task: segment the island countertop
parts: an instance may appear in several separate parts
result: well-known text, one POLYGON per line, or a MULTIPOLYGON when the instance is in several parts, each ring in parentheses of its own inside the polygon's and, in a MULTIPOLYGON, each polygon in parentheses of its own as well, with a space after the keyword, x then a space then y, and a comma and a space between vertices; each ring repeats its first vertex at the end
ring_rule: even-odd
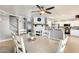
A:
POLYGON ((79 38, 79 30, 75 29, 71 29, 70 32, 72 36, 78 36, 79 38))

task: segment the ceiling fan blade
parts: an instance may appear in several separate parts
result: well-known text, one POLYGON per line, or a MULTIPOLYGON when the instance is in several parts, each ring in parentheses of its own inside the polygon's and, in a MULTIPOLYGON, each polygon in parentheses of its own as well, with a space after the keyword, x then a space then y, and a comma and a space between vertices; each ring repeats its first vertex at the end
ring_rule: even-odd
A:
POLYGON ((39 11, 31 11, 34 12, 41 12, 39 11))
POLYGON ((51 12, 45 11, 45 13, 52 14, 51 12))
POLYGON ((41 7, 38 5, 36 5, 38 9, 39 8, 41 11, 41 7))
POLYGON ((48 8, 45 9, 48 10, 55 8, 56 7, 50 7, 48 8))
POLYGON ((41 9, 44 9, 43 5, 42 7, 41 5, 41 9))

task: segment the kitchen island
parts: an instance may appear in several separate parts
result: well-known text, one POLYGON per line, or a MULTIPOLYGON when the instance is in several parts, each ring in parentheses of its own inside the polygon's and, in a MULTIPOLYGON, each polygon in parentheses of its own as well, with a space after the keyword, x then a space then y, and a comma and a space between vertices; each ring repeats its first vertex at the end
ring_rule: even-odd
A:
POLYGON ((71 36, 75 36, 79 37, 79 29, 71 29, 70 31, 71 35, 70 33, 71 36))

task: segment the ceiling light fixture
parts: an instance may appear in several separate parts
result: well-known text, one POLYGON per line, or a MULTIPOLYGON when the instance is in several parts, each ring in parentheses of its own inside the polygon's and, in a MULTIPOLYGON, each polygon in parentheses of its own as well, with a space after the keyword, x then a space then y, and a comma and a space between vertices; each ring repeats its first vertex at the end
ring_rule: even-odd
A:
POLYGON ((42 14, 46 13, 44 12, 46 11, 41 11, 42 14))

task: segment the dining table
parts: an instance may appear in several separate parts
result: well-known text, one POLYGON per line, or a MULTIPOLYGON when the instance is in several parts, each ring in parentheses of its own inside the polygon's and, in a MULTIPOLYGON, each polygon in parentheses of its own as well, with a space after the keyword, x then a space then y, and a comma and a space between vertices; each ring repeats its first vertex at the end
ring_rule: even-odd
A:
POLYGON ((38 36, 34 36, 34 38, 32 39, 27 36, 28 35, 23 35, 24 42, 25 46, 25 48, 27 51, 27 53, 56 53, 59 46, 59 40, 51 39, 50 39, 47 37, 38 36))

